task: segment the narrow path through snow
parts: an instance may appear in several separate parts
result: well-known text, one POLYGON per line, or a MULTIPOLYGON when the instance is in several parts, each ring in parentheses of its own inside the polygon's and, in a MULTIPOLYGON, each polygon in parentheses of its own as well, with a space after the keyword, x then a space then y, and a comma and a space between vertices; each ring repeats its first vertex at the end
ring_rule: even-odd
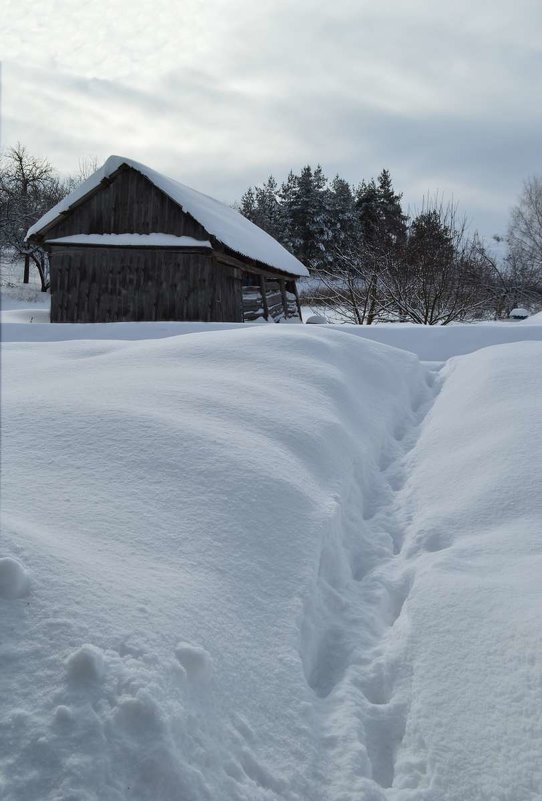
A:
MULTIPOLYGON (((396 756, 405 731, 409 707, 409 675, 404 653, 407 626, 401 618, 414 579, 415 560, 404 558, 405 531, 411 521, 403 500, 403 489, 408 479, 408 465, 425 421, 441 389, 440 364, 427 368, 426 390, 414 399, 405 418, 397 420, 393 434, 385 445, 378 466, 356 464, 345 500, 337 505, 335 532, 322 548, 318 579, 306 607, 302 630, 302 651, 306 678, 315 695, 314 717, 322 736, 317 764, 326 798, 353 798, 359 792, 365 800, 389 798, 385 791, 394 786, 396 756)), ((422 776, 426 771, 426 765, 411 766, 422 776)))

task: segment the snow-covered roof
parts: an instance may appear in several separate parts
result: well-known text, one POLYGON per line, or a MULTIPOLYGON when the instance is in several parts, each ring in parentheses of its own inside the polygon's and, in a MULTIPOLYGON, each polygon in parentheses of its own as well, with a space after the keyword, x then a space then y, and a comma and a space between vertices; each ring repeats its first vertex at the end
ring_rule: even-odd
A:
POLYGON ((115 172, 123 165, 129 166, 142 174, 205 228, 207 232, 228 248, 240 254, 296 276, 307 276, 308 272, 305 266, 272 237, 232 208, 177 181, 167 177, 138 162, 119 156, 110 156, 104 164, 91 176, 51 209, 27 231, 27 239, 39 233, 98 186, 102 180, 115 172))
POLYGON ((146 247, 197 248, 212 248, 211 243, 207 240, 200 240, 187 236, 178 236, 161 233, 142 234, 124 233, 122 234, 77 234, 46 240, 47 244, 57 244, 88 245, 114 247, 146 247))

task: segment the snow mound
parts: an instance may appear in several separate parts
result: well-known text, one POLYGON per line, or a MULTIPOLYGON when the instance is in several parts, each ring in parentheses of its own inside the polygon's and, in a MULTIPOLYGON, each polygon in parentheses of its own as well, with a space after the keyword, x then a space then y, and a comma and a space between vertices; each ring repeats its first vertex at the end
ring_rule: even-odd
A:
POLYGON ((93 682, 99 681, 103 678, 105 670, 104 658, 101 650, 90 644, 85 644, 69 656, 65 663, 67 675, 70 681, 78 685, 83 685, 93 682))
POLYGON ((529 311, 524 308, 519 307, 511 310, 510 314, 510 318, 523 320, 529 317, 529 311))
POLYGON ((3 535, 7 547, 25 547, 39 591, 22 613, 8 604, 0 617, 0 641, 9 643, 10 662, 0 674, 0 708, 13 733, 8 741, 0 737, 0 769, 7 801, 40 801, 76 797, 169 801, 180 797, 196 801, 297 801, 318 796, 321 779, 313 772, 322 751, 315 702, 339 680, 347 665, 349 645, 333 648, 336 610, 348 603, 344 593, 354 568, 360 576, 394 547, 388 531, 376 531, 370 521, 371 508, 387 487, 378 467, 383 450, 391 457, 398 448, 397 429, 430 394, 425 370, 413 355, 317 327, 260 326, 141 341, 78 341, 6 344, 3 353, 3 535))
POLYGON ((29 604, 5 603, 0 616, 0 641, 7 657, 0 673, 0 715, 10 736, 0 738, 0 786, 7 801, 58 801, 63 798, 150 801, 307 801, 486 801, 503 798, 537 800, 542 782, 542 717, 540 713, 541 489, 539 465, 542 437, 540 414, 542 343, 525 341, 484 349, 441 365, 423 366, 415 356, 330 327, 255 326, 136 341, 92 340, 5 344, 3 354, 3 421, 2 532, 10 553, 24 553, 36 583, 29 604))
POLYGON ((175 655, 180 664, 184 669, 189 677, 194 678, 209 678, 212 671, 212 662, 209 653, 203 648, 199 646, 195 646, 181 641, 175 648, 175 655))
POLYGON ((527 324, 531 325, 538 324, 542 324, 542 311, 541 311, 534 314, 531 314, 528 318, 528 322, 527 324))
POLYGON ((542 518, 542 485, 539 468, 542 445, 542 371, 532 367, 542 363, 541 343, 521 343, 489 348, 450 362, 442 372, 442 388, 411 455, 403 501, 406 524, 404 570, 414 568, 413 585, 408 598, 405 647, 409 652, 402 698, 410 711, 403 717, 405 733, 395 763, 393 785, 400 799, 442 799, 452 801, 505 798, 539 799, 542 786, 542 722, 540 699, 540 667, 542 660, 540 629, 542 554, 539 529, 542 518))
POLYGON ((2 557, 0 560, 0 598, 9 599, 15 599, 20 598, 27 594, 29 587, 29 578, 25 567, 17 559, 10 557, 2 557))
POLYGON ((322 315, 311 315, 305 320, 306 324, 316 324, 320 325, 328 323, 327 319, 322 315))

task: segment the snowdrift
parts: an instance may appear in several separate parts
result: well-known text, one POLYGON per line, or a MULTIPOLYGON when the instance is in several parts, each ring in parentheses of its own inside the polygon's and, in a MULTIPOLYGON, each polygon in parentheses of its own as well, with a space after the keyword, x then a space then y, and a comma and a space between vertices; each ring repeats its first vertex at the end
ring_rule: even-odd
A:
POLYGON ((542 344, 528 342, 485 349, 448 363, 442 372, 442 388, 407 464, 408 477, 403 500, 406 535, 402 556, 406 571, 414 562, 413 585, 408 601, 409 635, 408 640, 409 682, 406 730, 396 767, 394 787, 419 788, 410 793, 398 793, 394 798, 486 801, 542 798, 542 641, 540 623, 542 604, 542 492, 541 467, 542 439, 542 344))
MULTIPOLYGON (((335 659, 322 631, 322 617, 337 602, 332 585, 350 579, 350 560, 378 559, 394 550, 388 533, 373 545, 355 541, 354 533, 370 511, 378 460, 383 448, 394 448, 394 433, 408 409, 428 392, 422 368, 412 355, 366 344, 339 333, 260 328, 128 343, 100 341, 6 346, 4 354, 4 462, 2 554, 19 561, 30 582, 20 600, 1 600, 0 634, 8 655, 0 678, 3 716, 10 729, 0 746, 5 798, 12 800, 69 798, 110 799, 228 799, 313 798, 318 747, 312 705, 315 694, 330 683, 324 661, 335 659), (343 521, 344 504, 353 492, 360 501, 367 495, 352 521, 343 521), (341 544, 347 530, 353 542, 341 544)), ((338 679, 340 664, 329 668, 338 679)))
POLYGON ((540 798, 542 754, 539 667, 542 661, 539 615, 541 606, 540 487, 542 344, 525 342, 489 348, 429 369, 410 353, 329 328, 259 326, 134 341, 90 340, 6 344, 3 355, 3 513, 0 555, 0 718, 0 788, 6 801, 172 801, 279 801, 486 801, 540 798))

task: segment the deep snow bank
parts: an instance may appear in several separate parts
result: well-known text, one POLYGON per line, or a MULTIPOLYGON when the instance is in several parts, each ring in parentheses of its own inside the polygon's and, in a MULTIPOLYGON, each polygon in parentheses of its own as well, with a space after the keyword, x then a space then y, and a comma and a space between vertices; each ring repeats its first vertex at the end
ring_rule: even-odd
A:
POLYGON ((486 349, 450 362, 443 371, 443 389, 426 420, 421 435, 407 463, 407 480, 401 502, 406 535, 399 569, 410 573, 412 585, 404 611, 409 675, 404 696, 409 711, 405 718, 405 734, 395 765, 394 788, 405 788, 390 795, 394 799, 462 801, 497 801, 542 799, 542 725, 541 702, 542 631, 540 621, 542 606, 542 491, 541 468, 542 440, 542 344, 524 343, 486 349))
MULTIPOLYGON (((6 345, 3 356, 3 530, 0 556, 16 559, 31 584, 21 598, 0 598, 0 641, 2 645, 0 783, 5 801, 223 799, 325 799, 319 704, 341 680, 348 661, 348 641, 342 634, 346 587, 393 554, 394 542, 388 531, 372 532, 373 500, 384 487, 378 465, 395 457, 404 428, 430 394, 425 373, 414 356, 331 331, 260 328, 137 342, 96 341, 6 345)), ((385 609, 394 602, 384 582, 367 588, 385 609)), ((382 627, 376 612, 366 637, 375 639, 382 627)))

